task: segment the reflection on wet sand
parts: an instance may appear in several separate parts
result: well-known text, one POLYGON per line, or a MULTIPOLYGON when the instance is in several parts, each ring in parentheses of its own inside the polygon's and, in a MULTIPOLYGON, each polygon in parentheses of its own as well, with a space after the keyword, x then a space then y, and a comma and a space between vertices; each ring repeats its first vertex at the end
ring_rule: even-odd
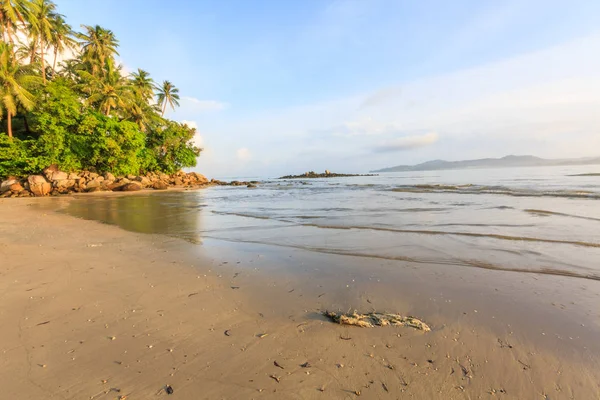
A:
POLYGON ((202 213, 197 211, 202 207, 202 191, 192 193, 170 193, 146 195, 115 196, 78 198, 70 203, 64 211, 72 216, 117 225, 126 230, 139 233, 164 234, 177 237, 193 243, 202 243, 202 213))

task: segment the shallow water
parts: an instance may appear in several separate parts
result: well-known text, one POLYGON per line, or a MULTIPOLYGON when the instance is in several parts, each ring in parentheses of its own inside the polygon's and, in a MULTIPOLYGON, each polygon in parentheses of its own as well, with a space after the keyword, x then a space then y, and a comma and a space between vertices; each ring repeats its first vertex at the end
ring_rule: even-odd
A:
POLYGON ((466 267, 569 276, 574 278, 600 280, 600 179, 596 176, 569 176, 598 170, 595 166, 533 168, 412 172, 365 177, 301 180, 266 180, 257 190, 240 187, 218 187, 207 190, 134 196, 81 198, 71 203, 66 212, 75 216, 117 224, 123 228, 139 232, 168 234, 196 243, 208 238, 236 242, 266 244, 315 252, 443 265, 449 267, 466 267))
POLYGON ((324 308, 344 310, 374 308, 417 315, 439 327, 457 320, 491 329, 500 336, 507 335, 569 355, 598 363, 600 324, 600 180, 597 176, 567 176, 575 174, 598 171, 598 166, 483 170, 416 172, 366 177, 307 180, 266 180, 256 189, 241 187, 217 187, 196 191, 143 193, 131 195, 77 196, 61 211, 77 217, 115 224, 129 231, 167 235, 190 242, 181 250, 196 260, 199 253, 221 263, 266 271, 269 277, 308 291, 326 292, 324 308), (484 186, 503 190, 476 190, 484 186))

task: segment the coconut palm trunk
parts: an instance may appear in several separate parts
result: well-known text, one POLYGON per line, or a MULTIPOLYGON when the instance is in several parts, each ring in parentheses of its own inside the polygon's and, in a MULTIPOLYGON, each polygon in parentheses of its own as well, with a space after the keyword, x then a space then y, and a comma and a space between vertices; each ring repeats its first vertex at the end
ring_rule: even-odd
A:
POLYGON ((13 136, 12 131, 12 115, 10 111, 8 111, 7 114, 7 130, 9 139, 12 140, 13 136))
POLYGON ((54 53, 54 57, 52 69, 52 74, 54 77, 55 73, 56 62, 57 60, 58 50, 55 46, 54 53))
POLYGON ((46 84, 46 78, 45 63, 44 44, 42 39, 40 39, 40 45, 41 57, 42 77, 43 83, 46 84))

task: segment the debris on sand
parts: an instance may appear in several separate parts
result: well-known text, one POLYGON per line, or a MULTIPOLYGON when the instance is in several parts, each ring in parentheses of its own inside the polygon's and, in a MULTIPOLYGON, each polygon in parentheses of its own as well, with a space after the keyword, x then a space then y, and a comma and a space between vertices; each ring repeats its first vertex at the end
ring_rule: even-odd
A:
POLYGON ((351 325, 371 328, 377 326, 387 326, 391 325, 396 326, 406 326, 425 331, 431 331, 430 327, 422 321, 416 318, 409 316, 405 317, 397 314, 385 313, 379 313, 373 312, 365 314, 360 314, 356 311, 347 314, 326 311, 322 314, 324 315, 334 322, 345 325, 351 325))

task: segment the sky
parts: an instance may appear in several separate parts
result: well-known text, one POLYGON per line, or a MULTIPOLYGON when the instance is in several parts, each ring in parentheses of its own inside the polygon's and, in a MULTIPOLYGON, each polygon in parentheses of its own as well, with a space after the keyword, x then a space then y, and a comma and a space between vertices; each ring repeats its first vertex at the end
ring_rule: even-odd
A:
POLYGON ((181 106, 166 116, 197 128, 196 142, 204 148, 195 169, 210 177, 259 176, 268 177, 308 171, 361 172, 379 168, 438 159, 454 160, 522 154, 553 158, 600 156, 600 2, 587 0, 452 0, 423 1, 401 0, 162 0, 56 0, 59 10, 73 27, 97 24, 114 31, 120 41, 119 58, 126 71, 148 70, 156 81, 171 80, 180 90, 181 106))

